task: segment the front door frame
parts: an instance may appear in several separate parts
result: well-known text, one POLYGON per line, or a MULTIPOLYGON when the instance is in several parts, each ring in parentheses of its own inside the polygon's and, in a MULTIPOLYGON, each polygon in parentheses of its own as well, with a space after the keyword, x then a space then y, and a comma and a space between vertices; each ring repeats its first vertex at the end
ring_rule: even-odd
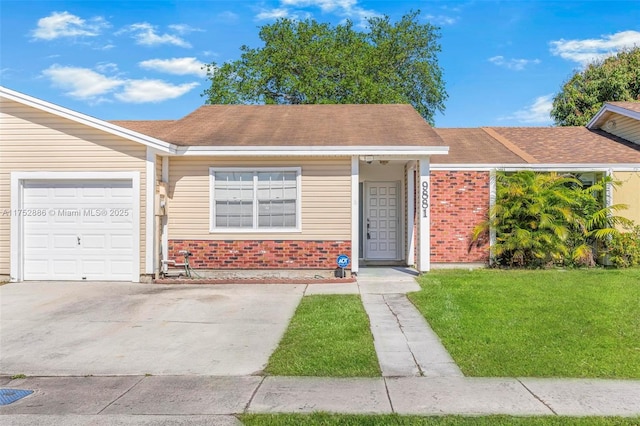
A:
POLYGON ((403 222, 402 218, 403 212, 402 205, 403 201, 402 192, 402 180, 386 180, 382 181, 363 181, 363 199, 361 200, 363 208, 363 213, 360 227, 363 243, 363 260, 366 262, 399 262, 404 260, 403 251, 403 222), (394 258, 370 258, 367 242, 368 233, 367 224, 367 220, 369 216, 368 207, 369 209, 369 194, 368 187, 377 184, 396 184, 396 218, 397 222, 396 237, 396 253, 394 258))

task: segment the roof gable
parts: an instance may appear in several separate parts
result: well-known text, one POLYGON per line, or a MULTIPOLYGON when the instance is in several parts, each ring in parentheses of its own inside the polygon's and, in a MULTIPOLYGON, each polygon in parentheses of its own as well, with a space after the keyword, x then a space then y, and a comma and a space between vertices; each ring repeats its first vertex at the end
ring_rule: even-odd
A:
POLYGON ((175 147, 170 144, 141 133, 135 132, 130 129, 118 126, 114 124, 53 104, 4 87, 0 85, 0 97, 8 99, 57 116, 62 117, 111 134, 166 152, 175 151, 175 147))
POLYGON ((640 122, 640 101, 636 102, 609 102, 605 103, 595 116, 590 120, 586 127, 590 129, 605 128, 606 122, 611 118, 612 114, 616 114, 636 120, 640 122))

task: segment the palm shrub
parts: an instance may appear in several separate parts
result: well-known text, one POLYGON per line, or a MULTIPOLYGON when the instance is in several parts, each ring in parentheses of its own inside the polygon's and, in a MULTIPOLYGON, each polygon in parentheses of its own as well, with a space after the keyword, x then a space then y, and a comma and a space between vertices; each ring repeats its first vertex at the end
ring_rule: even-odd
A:
POLYGON ((611 176, 605 176, 598 182, 585 188, 575 187, 575 197, 578 202, 571 226, 573 231, 570 238, 570 244, 572 248, 571 263, 582 266, 594 266, 597 260, 603 261, 613 240, 621 236, 620 228, 632 226, 632 221, 614 213, 627 208, 625 204, 616 204, 609 206, 604 206, 603 197, 608 185, 612 187, 620 184, 612 180, 611 176))
POLYGON ((626 207, 622 205, 604 206, 599 197, 607 185, 616 185, 609 177, 584 189, 582 182, 573 176, 529 171, 520 171, 515 173, 497 173, 496 204, 490 209, 488 219, 474 229, 472 241, 479 242, 491 231, 495 231, 495 243, 492 247, 492 259, 498 266, 521 267, 546 267, 554 265, 594 265, 599 252, 613 236, 620 233, 615 226, 627 220, 614 215, 615 211, 626 207))

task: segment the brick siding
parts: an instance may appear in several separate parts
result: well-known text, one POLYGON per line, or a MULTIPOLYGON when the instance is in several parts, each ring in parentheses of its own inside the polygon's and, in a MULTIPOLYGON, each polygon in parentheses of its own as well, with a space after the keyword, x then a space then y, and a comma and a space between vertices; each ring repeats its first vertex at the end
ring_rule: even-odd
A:
POLYGON ((188 250, 193 254, 189 261, 194 269, 336 269, 336 257, 341 254, 351 255, 351 241, 335 241, 241 240, 237 241, 227 240, 169 240, 168 248, 169 258, 181 262, 184 257, 177 252, 181 250, 188 250))
POLYGON ((473 246, 469 252, 472 232, 476 225, 486 219, 490 202, 490 175, 488 171, 435 171, 431 170, 431 262, 451 263, 478 262, 487 262, 489 257, 489 245, 486 243, 478 247, 473 246))

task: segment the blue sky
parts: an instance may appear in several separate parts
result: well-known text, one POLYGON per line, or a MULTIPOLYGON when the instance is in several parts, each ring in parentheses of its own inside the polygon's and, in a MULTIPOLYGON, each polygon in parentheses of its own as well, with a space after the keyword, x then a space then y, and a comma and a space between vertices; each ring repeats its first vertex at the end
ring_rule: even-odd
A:
POLYGON ((240 46, 259 47, 258 28, 282 16, 297 19, 309 18, 336 24, 348 19, 361 26, 367 16, 389 15, 394 22, 411 10, 420 9, 422 18, 440 27, 442 51, 439 56, 448 94, 445 113, 435 116, 436 127, 514 126, 544 126, 552 124, 548 114, 553 96, 570 76, 590 61, 610 55, 626 47, 640 46, 640 2, 635 0, 621 1, 462 1, 255 0, 233 1, 0 1, 0 81, 3 86, 105 120, 128 119, 174 119, 182 117, 203 104, 202 92, 209 86, 201 68, 204 63, 230 61, 240 58, 240 46))

